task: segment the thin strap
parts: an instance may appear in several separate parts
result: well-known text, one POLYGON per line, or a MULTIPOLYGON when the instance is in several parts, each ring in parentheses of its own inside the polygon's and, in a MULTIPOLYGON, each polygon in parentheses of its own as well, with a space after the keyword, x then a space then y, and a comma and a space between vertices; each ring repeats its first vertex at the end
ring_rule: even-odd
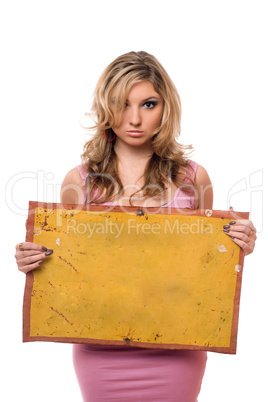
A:
POLYGON ((198 163, 194 162, 196 161, 188 160, 188 163, 191 168, 191 172, 190 175, 192 180, 194 181, 196 173, 198 167, 198 163))
POLYGON ((88 176, 88 172, 86 168, 83 165, 80 165, 76 166, 76 167, 79 173, 82 180, 83 187, 85 185, 87 176, 88 176))

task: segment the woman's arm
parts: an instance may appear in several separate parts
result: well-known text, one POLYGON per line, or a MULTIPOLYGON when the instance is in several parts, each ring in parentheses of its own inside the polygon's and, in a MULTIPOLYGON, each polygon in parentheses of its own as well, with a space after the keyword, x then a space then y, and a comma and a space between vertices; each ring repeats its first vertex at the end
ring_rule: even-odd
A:
POLYGON ((74 168, 68 172, 63 181, 61 188, 61 202, 64 204, 82 204, 83 200, 83 188, 81 176, 76 168, 74 168))
POLYGON ((211 181, 207 172, 203 167, 199 165, 196 173, 194 187, 195 185, 195 209, 212 209, 213 205, 213 190, 211 181))

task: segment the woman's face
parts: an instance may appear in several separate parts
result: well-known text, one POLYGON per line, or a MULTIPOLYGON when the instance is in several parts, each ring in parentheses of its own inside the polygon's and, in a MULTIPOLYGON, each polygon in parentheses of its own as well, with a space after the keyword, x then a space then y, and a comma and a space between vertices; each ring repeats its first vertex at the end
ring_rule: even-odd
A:
POLYGON ((132 86, 128 94, 121 122, 119 126, 112 128, 116 135, 116 147, 125 144, 134 147, 151 147, 151 141, 155 131, 160 125, 163 113, 163 99, 155 90, 151 82, 143 81, 132 86))

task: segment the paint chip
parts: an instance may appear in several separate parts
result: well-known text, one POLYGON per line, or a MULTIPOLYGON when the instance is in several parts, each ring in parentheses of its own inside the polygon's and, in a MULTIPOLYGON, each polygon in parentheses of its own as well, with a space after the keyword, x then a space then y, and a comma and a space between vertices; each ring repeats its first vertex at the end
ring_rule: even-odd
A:
POLYGON ((212 215, 212 210, 208 209, 206 209, 205 212, 206 216, 209 217, 212 215))
POLYGON ((222 252, 227 252, 228 251, 224 245, 220 245, 218 248, 219 251, 222 252))
POLYGON ((59 238, 56 239, 56 243, 59 247, 61 243, 61 239, 59 238))
POLYGON ((242 267, 240 266, 242 265, 237 264, 235 267, 235 271, 238 272, 240 272, 242 267))
POLYGON ((34 227, 34 231, 33 234, 37 236, 41 235, 41 231, 42 232, 40 227, 34 227))

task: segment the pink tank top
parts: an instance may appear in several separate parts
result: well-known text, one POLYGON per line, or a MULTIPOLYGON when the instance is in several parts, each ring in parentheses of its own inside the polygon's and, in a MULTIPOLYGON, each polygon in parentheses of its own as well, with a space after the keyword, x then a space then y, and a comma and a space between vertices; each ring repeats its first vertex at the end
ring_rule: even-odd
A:
MULTIPOLYGON (((169 202, 161 206, 164 206, 162 207, 179 208, 183 208, 194 209, 194 194, 190 195, 182 189, 178 188, 173 199, 169 200, 169 202)), ((86 193, 85 189, 86 179, 88 175, 88 171, 87 170, 84 166, 80 165, 76 166, 76 167, 81 177, 83 186, 83 203, 85 203, 86 199, 86 193)), ((194 181, 198 165, 196 162, 189 160, 188 162, 191 168, 190 173, 191 171, 191 179, 194 181)), ((117 205, 112 202, 106 202, 102 204, 105 205, 109 205, 107 206, 117 205)), ((94 204, 92 203, 92 205, 96 205, 94 204)))

